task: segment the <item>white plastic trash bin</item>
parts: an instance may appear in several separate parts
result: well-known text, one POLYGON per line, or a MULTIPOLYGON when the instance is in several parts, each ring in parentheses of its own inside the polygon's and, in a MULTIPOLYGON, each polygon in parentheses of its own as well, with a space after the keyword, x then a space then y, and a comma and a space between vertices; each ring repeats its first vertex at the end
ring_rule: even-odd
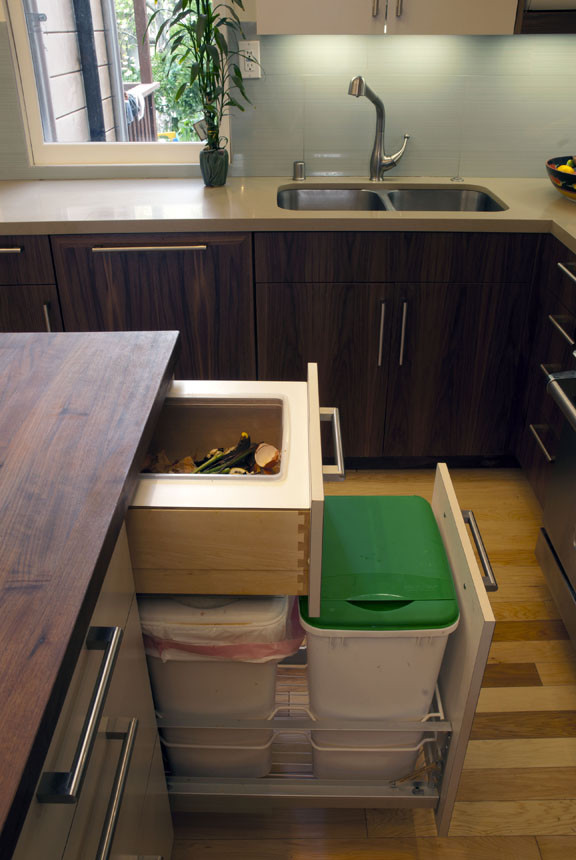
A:
POLYGON ((203 736, 199 735, 199 743, 173 743, 162 736, 161 741, 171 773, 175 776, 191 776, 259 778, 268 774, 271 768, 271 752, 274 732, 253 732, 249 730, 240 733, 237 743, 232 742, 231 732, 226 733, 224 738, 217 738, 218 742, 213 743, 208 732, 203 736), (253 735, 249 740, 245 735, 253 735))
POLYGON ((189 728, 178 725, 188 717, 267 719, 274 708, 277 661, 297 651, 304 636, 297 618, 297 605, 292 597, 243 597, 175 595, 139 598, 141 624, 155 704, 160 715, 174 722, 174 728, 163 728, 161 739, 171 771, 176 775, 201 776, 261 776, 269 771, 273 733, 267 730, 189 728))
MULTIPOLYGON (((306 598, 300 600, 301 622, 306 632, 311 711, 320 719, 373 720, 419 720, 429 712, 449 635, 458 626, 459 612, 452 576, 435 519, 428 503, 419 497, 377 497, 330 497, 325 500, 321 614, 318 618, 308 616, 306 598)), ((311 733, 315 775, 327 778, 345 777, 395 779, 412 772, 421 748, 429 741, 423 735, 430 725, 423 723, 422 732, 379 732, 319 731, 311 733)))

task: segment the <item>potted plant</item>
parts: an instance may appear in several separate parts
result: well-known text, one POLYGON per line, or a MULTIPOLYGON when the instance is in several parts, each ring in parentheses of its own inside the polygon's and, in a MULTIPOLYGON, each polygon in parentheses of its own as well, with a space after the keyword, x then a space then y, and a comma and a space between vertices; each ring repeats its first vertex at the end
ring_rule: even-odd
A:
POLYGON ((206 146, 200 154, 200 166, 206 186, 224 185, 227 177, 228 163, 227 139, 221 135, 221 124, 230 107, 245 110, 239 99, 250 102, 244 87, 242 75, 237 61, 243 55, 228 41, 244 35, 240 20, 234 7, 244 8, 242 0, 231 0, 227 3, 214 3, 210 0, 177 0, 170 11, 160 7, 151 15, 148 27, 159 17, 160 22, 154 41, 157 48, 161 43, 172 64, 176 63, 187 70, 186 79, 177 90, 175 100, 179 100, 187 89, 196 85, 201 101, 206 132, 206 146))

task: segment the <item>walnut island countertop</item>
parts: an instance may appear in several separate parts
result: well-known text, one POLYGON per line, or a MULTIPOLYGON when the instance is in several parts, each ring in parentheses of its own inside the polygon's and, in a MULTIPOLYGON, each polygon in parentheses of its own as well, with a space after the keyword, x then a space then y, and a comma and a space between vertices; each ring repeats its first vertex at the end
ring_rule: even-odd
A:
POLYGON ((10 858, 38 778, 109 561, 137 481, 139 468, 169 385, 178 333, 174 332, 127 332, 109 333, 0 334, 0 529, 2 536, 0 565, 0 858, 10 858))
POLYGON ((202 231, 284 231, 288 230, 449 231, 524 232, 551 233, 576 252, 576 204, 561 196, 547 179, 464 178, 464 183, 452 183, 449 177, 391 177, 376 185, 364 177, 316 177, 294 184, 289 177, 231 177, 223 188, 205 188, 201 179, 141 179, 0 181, 0 235, 202 231), (330 211, 314 212, 283 210, 275 204, 278 187, 294 185, 299 186, 407 187, 419 185, 431 186, 446 185, 486 189, 509 207, 502 212, 442 212, 330 211))

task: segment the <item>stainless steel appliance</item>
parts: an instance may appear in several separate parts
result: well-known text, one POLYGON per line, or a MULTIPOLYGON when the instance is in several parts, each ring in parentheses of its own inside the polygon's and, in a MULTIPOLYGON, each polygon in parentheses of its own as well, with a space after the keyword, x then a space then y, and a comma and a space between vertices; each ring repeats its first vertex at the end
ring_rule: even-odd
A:
POLYGON ((547 578, 548 583, 562 618, 572 639, 576 644, 576 370, 550 374, 546 392, 552 397, 564 416, 565 420, 555 462, 551 471, 544 501, 543 524, 537 543, 536 554, 547 578))

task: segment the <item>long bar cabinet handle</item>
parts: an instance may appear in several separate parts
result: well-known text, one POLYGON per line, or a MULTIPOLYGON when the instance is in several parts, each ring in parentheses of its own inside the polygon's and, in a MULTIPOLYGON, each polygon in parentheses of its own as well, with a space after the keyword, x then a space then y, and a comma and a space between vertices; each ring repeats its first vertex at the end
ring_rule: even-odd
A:
POLYGON ((478 525, 472 510, 462 510, 462 515, 465 522, 469 525, 471 534, 475 544, 484 573, 482 578, 486 591, 494 592, 498 590, 498 585, 478 525))
POLYGON ((397 0, 396 11, 396 17, 400 18, 401 16, 402 18, 403 10, 403 0, 397 0))
POLYGON ((576 406, 573 401, 573 384, 576 377, 576 373, 572 371, 565 371, 557 373, 551 375, 546 388, 547 393, 550 394, 573 430, 576 431, 576 406), (568 392, 564 387, 567 382, 568 386, 568 392))
POLYGON ((120 648, 123 632, 121 627, 90 627, 86 641, 86 649, 91 650, 103 650, 104 654, 93 693, 70 770, 66 772, 43 772, 38 788, 37 798, 40 803, 76 803, 79 798, 99 726, 107 694, 120 648))
POLYGON ((379 13, 380 9, 380 0, 373 0, 372 13, 372 17, 377 17, 379 13))
POLYGON ((575 341, 568 333, 563 327, 559 320, 564 318, 556 315, 548 314, 548 319, 557 330, 572 347, 575 346, 575 341))
POLYGON ((0 254, 19 254, 23 252, 23 249, 19 247, 14 247, 12 248, 0 248, 0 254))
POLYGON ((380 325, 379 330, 378 353, 378 359, 377 366, 380 367, 382 366, 383 354, 384 330, 385 317, 386 307, 386 302, 382 301, 380 305, 380 325))
POLYGON ((97 851, 94 860, 109 860, 116 828, 119 816, 131 759, 134 748, 138 726, 138 718, 132 718, 126 731, 121 733, 111 732, 106 733, 107 739, 123 741, 110 799, 97 851))
POLYGON ((404 300, 403 304, 402 315, 401 330, 400 341, 399 362, 399 366, 403 366, 404 360, 405 341, 406 329, 407 316, 408 302, 404 300))
POLYGON ((117 253, 138 252, 147 251, 145 252, 168 251, 203 251, 207 250, 207 245, 182 245, 170 246, 166 245, 152 246, 110 246, 92 247, 92 253, 117 253))
MULTIPOLYGON (((576 283, 576 274, 569 270, 565 264, 558 262, 557 264, 558 268, 574 282, 576 283)), ((572 263, 571 265, 576 267, 576 264, 572 263)))
POLYGON ((42 307, 46 331, 51 334, 52 330, 49 313, 50 309, 50 303, 44 303, 42 307))
POLYGON ((345 470, 340 421, 339 416, 339 411, 337 407, 320 407, 320 418, 321 422, 328 421, 332 424, 333 438, 336 465, 323 465, 323 475, 326 480, 345 480, 345 470))
POLYGON ((555 457, 549 453, 544 443, 541 438, 535 425, 529 423, 529 429, 537 443, 545 458, 548 463, 554 463, 555 457))

